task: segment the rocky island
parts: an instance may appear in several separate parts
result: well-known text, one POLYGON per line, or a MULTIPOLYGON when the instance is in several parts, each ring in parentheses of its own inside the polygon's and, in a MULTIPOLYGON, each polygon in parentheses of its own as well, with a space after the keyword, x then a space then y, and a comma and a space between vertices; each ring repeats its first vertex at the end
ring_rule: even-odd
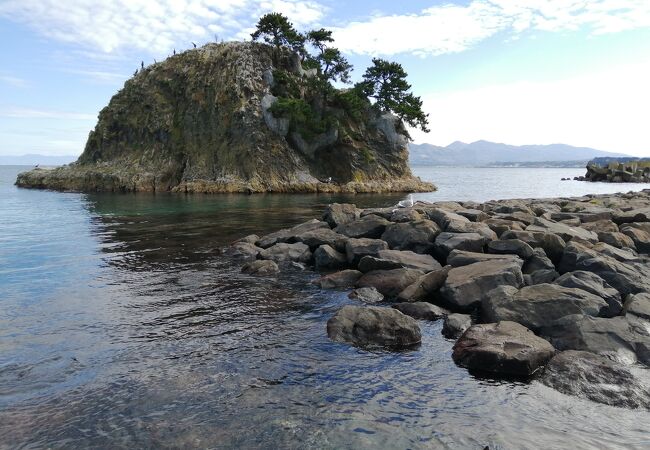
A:
POLYGON ((246 259, 242 272, 269 276, 282 270, 314 270, 322 273, 311 280, 323 289, 349 290, 350 302, 329 319, 326 332, 332 340, 365 348, 417 349, 421 341, 420 320, 444 320, 443 336, 456 340, 452 356, 456 363, 481 376, 538 380, 562 392, 619 407, 650 408, 650 201, 650 189, 639 193, 588 196, 572 198, 493 201, 481 204, 473 202, 419 202, 407 207, 360 209, 351 204, 330 204, 323 217, 261 237, 254 235, 243 238, 224 250, 228 256, 246 259))
POLYGON ((587 164, 587 173, 582 177, 577 178, 581 181, 603 182, 624 183, 650 183, 650 159, 644 158, 596 158, 587 164))
MULTIPOLYGON (((81 191, 128 192, 132 191, 221 192, 344 192, 431 191, 436 187, 413 176, 408 165, 408 134, 403 119, 414 124, 409 115, 420 108, 419 98, 409 94, 384 108, 379 100, 371 104, 373 86, 367 82, 349 89, 335 89, 331 82, 348 80, 351 65, 331 45, 331 32, 321 29, 300 36, 280 14, 270 14, 260 20, 260 34, 268 36, 267 43, 249 42, 214 43, 173 55, 161 62, 139 69, 100 113, 96 127, 90 134, 83 153, 75 163, 54 169, 37 169, 19 174, 16 185, 23 187, 81 191), (305 39, 318 51, 314 56, 305 51, 305 39)), ((411 87, 404 81, 405 74, 399 65, 386 66, 398 70, 396 80, 402 83, 402 94, 411 87)))

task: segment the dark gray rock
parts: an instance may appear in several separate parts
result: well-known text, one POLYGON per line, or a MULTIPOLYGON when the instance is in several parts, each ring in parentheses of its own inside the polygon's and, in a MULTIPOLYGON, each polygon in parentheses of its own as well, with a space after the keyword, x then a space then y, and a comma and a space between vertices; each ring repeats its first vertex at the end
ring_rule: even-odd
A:
POLYGON ((262 249, 254 245, 247 242, 235 242, 229 247, 225 250, 224 254, 231 257, 239 258, 252 259, 256 259, 262 249))
POLYGON ((256 260, 251 262, 244 265, 241 270, 242 273, 254 275, 267 275, 274 274, 279 272, 279 268, 277 264, 273 261, 269 260, 256 260))
POLYGON ((260 238, 259 236, 255 234, 251 234, 239 239, 232 243, 233 244, 242 243, 255 244, 260 238))
POLYGON ((378 257, 368 256, 363 257, 359 263, 358 269, 365 273, 374 270, 388 270, 398 268, 404 268, 420 270, 424 272, 440 269, 441 265, 430 255, 422 255, 411 251, 389 250, 380 250, 378 257))
POLYGON ((444 284, 440 290, 440 298, 454 309, 466 310, 479 305, 483 297, 489 292, 499 286, 512 286, 518 288, 523 285, 523 277, 519 264, 507 261, 492 261, 488 262, 481 262, 451 269, 444 284))
POLYGON ((307 263, 311 260, 312 254, 308 246, 302 243, 278 243, 268 248, 260 251, 259 256, 260 259, 271 260, 278 262, 293 261, 291 262, 307 263))
POLYGON ((392 306, 404 314, 417 319, 434 321, 445 316, 450 313, 445 309, 426 302, 408 302, 404 303, 397 303, 392 306))
POLYGON ((446 230, 448 226, 458 226, 458 223, 469 222, 467 218, 460 215, 452 211, 446 209, 438 208, 433 208, 426 211, 429 218, 435 222, 442 230, 446 230))
POLYGON ((523 230, 525 226, 523 223, 519 222, 496 218, 489 218, 483 222, 488 225, 499 237, 503 239, 503 235, 507 232, 513 230, 519 231, 523 230))
POLYGON ((400 223, 407 222, 418 221, 423 219, 423 217, 418 211, 413 208, 397 208, 392 214, 389 219, 392 222, 396 222, 400 223))
POLYGON ((338 251, 341 252, 345 251, 345 244, 348 238, 337 233, 327 228, 319 228, 319 229, 307 231, 296 235, 293 240, 296 242, 301 242, 309 246, 312 251, 322 245, 328 245, 338 251))
POLYGON ((490 217, 483 211, 476 209, 461 209, 455 211, 455 213, 462 216, 466 218, 472 222, 482 222, 490 217))
POLYGON ((635 209, 625 211, 618 211, 613 215, 612 220, 619 225, 629 223, 635 223, 650 222, 650 207, 645 208, 635 209))
POLYGON ((453 348, 452 357, 457 364, 474 371, 486 373, 497 376, 505 376, 528 377, 546 364, 554 354, 554 349, 549 343, 518 323, 507 322, 473 325, 458 339, 453 348))
POLYGON ((352 290, 348 296, 351 299, 355 299, 361 301, 365 303, 378 303, 383 301, 384 297, 376 288, 372 287, 364 287, 352 290))
POLYGON ((529 274, 524 274, 524 280, 526 285, 529 286, 540 284, 551 283, 561 275, 553 269, 542 269, 533 272, 529 274))
POLYGON ((380 238, 387 226, 392 223, 382 217, 375 215, 367 215, 355 221, 337 226, 334 230, 337 233, 342 234, 351 238, 369 238, 373 239, 380 238))
POLYGON ((428 253, 433 247, 433 243, 436 237, 440 232, 439 228, 434 222, 424 219, 415 222, 397 223, 389 225, 381 236, 382 240, 386 241, 391 249, 400 250, 410 250, 419 253, 428 253))
POLYGON ((348 263, 346 255, 336 250, 329 245, 325 244, 317 248, 314 253, 314 263, 316 270, 322 271, 323 270, 338 270, 346 267, 348 263))
POLYGON ((495 254, 513 254, 518 256, 524 260, 526 260, 533 256, 533 248, 523 241, 516 239, 509 239, 507 240, 496 240, 488 243, 488 253, 495 254))
POLYGON ((623 248, 630 248, 636 250, 636 246, 634 240, 629 236, 623 233, 617 231, 615 232, 611 232, 598 232, 599 241, 606 243, 614 247, 622 249, 623 248))
POLYGON ((638 293, 640 294, 629 295, 626 299, 624 307, 624 311, 626 316, 634 316, 643 320, 650 321, 650 293, 638 293))
POLYGON ((391 270, 378 270, 369 272, 363 275, 357 282, 355 287, 374 287, 386 297, 392 298, 395 297, 407 287, 417 281, 423 272, 410 269, 393 269, 391 270))
POLYGON ((567 245, 559 266, 559 272, 563 273, 581 270, 594 273, 602 278, 624 296, 631 293, 650 291, 650 284, 649 273, 646 265, 631 262, 625 263, 603 253, 603 250, 607 244, 600 243, 591 248, 584 244, 576 242, 572 242, 567 245))
POLYGON ((403 291, 398 294, 398 300, 402 302, 415 302, 433 300, 437 293, 444 283, 451 268, 450 266, 446 266, 446 267, 435 270, 423 275, 414 283, 405 288, 403 291))
POLYGON ((624 364, 631 364, 637 362, 650 366, 650 335, 646 324, 637 319, 620 316, 612 318, 601 318, 582 315, 571 315, 560 318, 550 325, 541 329, 539 334, 551 342, 557 350, 581 350, 599 354, 624 364))
POLYGON ((487 322, 510 321, 519 323, 536 332, 540 329, 553 323, 558 319, 568 315, 579 314, 585 314, 591 316, 597 316, 608 309, 608 305, 602 298, 577 288, 568 288, 554 284, 538 284, 531 286, 527 286, 517 291, 511 287, 501 286, 489 292, 482 301, 481 307, 482 319, 487 322))
POLYGON ((467 314, 462 314, 456 313, 445 316, 442 331, 443 336, 449 339, 456 339, 462 335, 466 330, 472 326, 472 321, 471 316, 467 314))
POLYGON ((630 223, 620 227, 620 231, 632 240, 636 249, 640 253, 650 253, 650 223, 630 223))
POLYGON ((445 231, 449 232, 458 233, 476 233, 484 237, 486 242, 489 241, 498 239, 497 234, 487 225, 482 223, 468 222, 459 222, 455 221, 450 223, 447 227, 445 231))
POLYGON ((471 252, 460 250, 452 250, 447 259, 447 264, 456 267, 464 266, 478 262, 482 262, 499 260, 500 261, 508 261, 516 263, 521 267, 524 263, 524 261, 516 255, 510 254, 506 254, 502 255, 498 254, 490 254, 471 252))
POLYGON ((313 283, 324 289, 337 289, 353 287, 363 274, 356 270, 347 269, 323 276, 313 281, 313 283))
POLYGON ((548 232, 557 235, 565 241, 570 241, 576 237, 589 242, 597 242, 598 238, 597 234, 579 227, 572 227, 562 223, 554 222, 540 218, 536 218, 533 225, 529 225, 526 229, 527 231, 538 232, 548 232))
POLYGON ((364 256, 369 256, 378 257, 381 250, 388 250, 388 245, 385 241, 378 239, 371 239, 363 238, 361 239, 349 239, 346 243, 346 256, 349 263, 356 266, 364 256))
POLYGON ((523 266, 522 271, 525 274, 530 274, 537 271, 542 270, 555 270, 555 267, 553 263, 546 255, 542 248, 535 248, 532 256, 528 258, 523 266))
POLYGON ((340 225, 344 225, 355 221, 360 218, 360 210, 358 210, 354 204, 343 204, 333 203, 328 206, 323 214, 323 220, 327 222, 330 227, 334 228, 340 225))
POLYGON ((617 407, 637 409, 638 408, 650 409, 650 381, 648 377, 648 370, 638 369, 634 370, 614 363, 609 359, 589 352, 568 350, 557 354, 550 360, 540 378, 542 383, 565 394, 585 398, 595 402, 617 407))
POLYGON ((295 236, 296 236, 305 232, 323 228, 329 228, 328 223, 314 219, 291 228, 277 231, 278 232, 271 233, 260 238, 255 244, 264 249, 268 248, 278 243, 290 243, 295 242, 295 236))
POLYGON ((473 252, 483 252, 483 248, 486 241, 484 237, 476 233, 455 233, 443 232, 435 238, 434 249, 436 255, 440 261, 446 261, 446 259, 452 250, 463 250, 473 252))
POLYGON ((608 310, 601 315, 607 317, 612 317, 620 314, 622 309, 621 295, 617 290, 613 288, 601 278, 597 275, 593 273, 584 271, 567 272, 555 280, 554 283, 564 287, 581 289, 604 299, 608 305, 608 310))
POLYGON ((395 309, 369 306, 364 307, 347 305, 340 309, 327 323, 327 331, 329 338, 337 342, 346 343, 361 347, 373 347, 378 346, 398 349, 413 347, 421 342, 421 334, 420 329, 416 321, 395 309))

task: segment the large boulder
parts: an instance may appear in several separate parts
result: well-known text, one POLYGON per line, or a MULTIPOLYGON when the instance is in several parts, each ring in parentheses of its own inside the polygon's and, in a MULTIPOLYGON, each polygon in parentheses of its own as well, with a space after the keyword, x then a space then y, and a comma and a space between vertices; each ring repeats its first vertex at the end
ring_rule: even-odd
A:
POLYGON ((510 239, 506 240, 495 240, 488 243, 488 253, 501 255, 506 254, 513 254, 518 256, 524 260, 526 260, 533 256, 533 249, 529 244, 517 239, 510 239))
POLYGON ((447 264, 454 267, 460 267, 479 262, 500 261, 508 261, 517 263, 521 268, 525 262, 515 254, 489 254, 465 251, 455 249, 450 252, 447 258, 447 264))
POLYGON ((468 222, 456 222, 454 221, 448 225, 445 231, 449 232, 458 233, 476 233, 484 237, 486 241, 496 240, 498 237, 496 233, 487 225, 482 223, 468 222))
POLYGON ((619 365, 607 358, 590 352, 569 350, 556 354, 549 362, 540 378, 542 383, 565 394, 585 398, 595 402, 617 407, 650 409, 650 385, 649 370, 640 369, 632 370, 627 367, 619 365))
POLYGON ((423 216, 415 209, 411 207, 406 208, 399 208, 394 211, 391 215, 389 219, 392 222, 400 222, 398 223, 418 221, 423 219, 423 216))
POLYGON ((650 223, 630 223, 620 227, 620 231, 632 240, 636 249, 641 253, 650 253, 650 223))
POLYGON ((395 297, 407 287, 417 281, 423 272, 417 270, 407 269, 399 268, 401 269, 381 270, 377 270, 366 273, 356 282, 356 287, 374 287, 383 295, 390 298, 395 297))
POLYGON ((496 218, 490 218, 482 222, 488 225, 501 239, 505 233, 512 230, 520 231, 524 229, 525 225, 523 223, 504 219, 496 218))
POLYGON ((526 286, 520 290, 507 286, 501 286, 489 292, 484 298, 481 305, 482 319, 487 322, 512 321, 519 323, 534 331, 551 324, 556 320, 567 315, 582 314, 597 316, 608 312, 609 306, 602 298, 580 289, 565 287, 553 284, 539 284, 531 286, 526 286))
POLYGON ((364 256, 359 263, 358 269, 364 273, 374 270, 388 270, 398 268, 404 268, 420 270, 424 272, 440 269, 441 266, 432 256, 419 254, 410 251, 390 250, 380 250, 378 257, 368 256, 364 256))
POLYGON ((592 231, 597 233, 606 232, 615 232, 620 231, 618 227, 613 221, 609 220, 600 220, 581 224, 581 227, 589 231, 592 231))
POLYGON ((488 262, 481 262, 451 269, 440 291, 440 298, 451 307, 460 310, 466 310, 479 305, 485 295, 492 290, 500 286, 512 286, 519 289, 523 284, 523 276, 519 264, 508 261, 492 261, 488 262))
POLYGON ((470 209, 460 209, 455 211, 455 213, 466 218, 472 222, 481 222, 489 218, 489 215, 482 210, 469 208, 470 209))
POLYGON ((407 302, 405 303, 398 303, 393 305, 394 308, 407 315, 416 319, 435 321, 447 315, 449 312, 445 309, 427 302, 407 302))
POLYGON ((446 209, 438 208, 433 208, 426 211, 429 218, 435 222, 442 230, 446 230, 450 226, 454 227, 461 223, 466 223, 470 220, 452 211, 446 209))
POLYGON ((385 347, 397 349, 413 347, 421 342, 421 332, 416 320, 395 309, 369 306, 364 307, 347 305, 340 309, 327 323, 327 331, 329 338, 337 342, 346 343, 361 347, 385 347))
POLYGON ((353 287, 363 274, 356 270, 347 269, 323 276, 313 281, 313 283, 324 289, 337 289, 353 287))
POLYGON ((385 241, 378 239, 373 239, 363 238, 361 239, 349 239, 346 243, 346 256, 349 263, 356 266, 364 256, 369 256, 378 257, 381 250, 388 250, 388 245, 385 241))
POLYGON ((462 335, 466 330, 472 326, 472 319, 470 315, 464 314, 455 313, 453 314, 449 314, 444 317, 444 321, 442 331, 443 336, 449 339, 456 339, 462 335))
POLYGON ((259 252, 259 259, 272 260, 276 262, 283 262, 287 261, 303 263, 307 263, 311 260, 312 254, 309 247, 305 244, 301 243, 295 243, 291 244, 287 243, 278 243, 259 252))
POLYGON ((382 217, 375 215, 367 215, 358 220, 337 226, 334 231, 337 233, 342 234, 351 238, 368 238, 375 239, 380 237, 384 232, 387 226, 392 223, 382 217))
POLYGON ((277 264, 273 261, 269 260, 255 260, 244 265, 241 270, 242 273, 254 275, 261 275, 261 276, 274 274, 279 272, 279 268, 277 264))
POLYGON ((553 263, 546 255, 542 248, 535 248, 531 257, 527 259, 522 269, 524 274, 531 274, 534 272, 542 270, 555 270, 555 267, 553 263))
POLYGON ((338 270, 346 267, 348 263, 346 255, 336 250, 329 245, 325 244, 318 247, 313 254, 314 258, 314 265, 316 269, 320 271, 325 270, 338 270))
POLYGON ((453 348, 452 357, 456 363, 473 371, 499 376, 514 377, 529 377, 550 360, 554 353, 554 349, 550 343, 534 334, 534 333, 518 323, 505 321, 496 323, 473 325, 458 339, 453 348))
POLYGON ((230 247, 225 250, 224 254, 231 257, 247 259, 256 259, 262 249, 248 242, 241 241, 233 243, 230 247))
POLYGON ((635 241, 629 236, 623 233, 617 231, 615 232, 598 232, 599 241, 620 249, 625 248, 636 249, 635 241))
POLYGON ((526 230, 533 232, 548 232, 559 236, 565 241, 570 241, 575 238, 578 238, 590 242, 597 242, 598 238, 597 234, 579 227, 572 227, 562 223, 554 222, 541 218, 536 218, 532 225, 527 226, 526 230))
POLYGON ((314 219, 288 229, 283 229, 273 233, 271 233, 260 238, 255 244, 264 249, 268 248, 278 243, 290 243, 295 242, 295 237, 298 235, 308 231, 325 228, 329 228, 327 223, 314 219))
POLYGON ((473 252, 483 252, 484 245, 486 241, 484 237, 477 233, 455 233, 443 232, 436 237, 434 245, 434 250, 436 255, 440 261, 445 261, 452 250, 461 250, 473 252))
POLYGON ((433 299, 446 280, 448 273, 451 268, 450 266, 446 266, 446 267, 434 270, 421 276, 416 282, 406 287, 403 291, 398 294, 398 300, 402 302, 411 302, 428 301, 433 299))
POLYGON ((650 366, 650 333, 646 324, 639 320, 627 317, 601 318, 582 315, 571 315, 560 318, 550 325, 541 329, 540 334, 552 343, 557 350, 582 350, 606 356, 616 361, 626 364, 631 364, 637 362, 650 366))
POLYGON ((564 287, 581 289, 604 299, 608 305, 608 311, 602 314, 607 317, 612 317, 620 314, 622 307, 621 295, 617 290, 613 288, 601 278, 597 275, 593 273, 584 271, 567 272, 555 280, 554 283, 564 287))
POLYGON ((344 225, 355 221, 360 218, 360 210, 358 210, 354 204, 342 204, 334 203, 327 206, 323 214, 323 220, 327 222, 330 227, 334 228, 340 225, 344 225))
POLYGON ((293 240, 296 242, 301 242, 309 246, 312 251, 322 245, 328 245, 336 250, 341 252, 345 251, 345 244, 348 238, 337 233, 327 228, 320 228, 314 230, 306 231, 295 236, 293 240))
MULTIPOLYGON (((594 273, 599 276, 623 295, 642 292, 650 291, 650 273, 645 265, 631 261, 624 263, 603 252, 608 248, 607 244, 600 243, 592 248, 588 247, 586 243, 570 242, 565 249, 559 268, 560 273, 572 272, 581 270, 594 273)), ((622 250, 614 249, 622 252, 622 250)))
POLYGON ((643 320, 650 321, 650 293, 638 293, 640 294, 629 295, 626 299, 624 307, 625 316, 636 317, 643 320))
POLYGON ((633 223, 650 222, 650 206, 642 208, 616 212, 612 218, 613 221, 619 225, 629 223, 633 223))
POLYGON ((440 233, 440 229, 434 222, 424 219, 412 222, 394 223, 388 226, 385 231, 381 236, 382 240, 386 241, 391 249, 400 250, 410 250, 419 253, 428 253, 433 247, 433 243, 436 237, 440 233))

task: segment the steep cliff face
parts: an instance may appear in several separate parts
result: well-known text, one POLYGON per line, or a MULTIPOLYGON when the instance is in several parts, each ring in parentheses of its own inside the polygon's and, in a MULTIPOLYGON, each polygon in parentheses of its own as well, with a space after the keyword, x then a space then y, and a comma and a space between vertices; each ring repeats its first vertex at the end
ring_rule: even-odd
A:
POLYGON ((278 96, 289 86, 308 102, 317 103, 307 92, 311 73, 305 70, 295 55, 263 44, 242 42, 208 45, 176 55, 142 70, 129 80, 100 113, 98 123, 89 136, 84 152, 76 163, 52 170, 35 170, 18 175, 18 186, 86 191, 171 191, 200 192, 292 192, 343 191, 356 192, 433 190, 432 186, 413 177, 409 169, 406 132, 401 121, 391 115, 381 115, 367 104, 354 114, 341 107, 324 104, 315 106, 320 120, 317 127, 299 126, 294 118, 278 111, 278 96))

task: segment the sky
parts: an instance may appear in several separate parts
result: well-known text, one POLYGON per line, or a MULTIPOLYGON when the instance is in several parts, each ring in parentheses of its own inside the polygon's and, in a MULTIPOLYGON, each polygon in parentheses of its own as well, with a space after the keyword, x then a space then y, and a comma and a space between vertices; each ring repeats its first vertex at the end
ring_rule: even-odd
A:
POLYGON ((271 11, 283 12, 300 31, 323 27, 333 30, 337 45, 355 67, 352 80, 358 80, 375 56, 403 64, 415 95, 420 96, 430 121, 430 134, 412 130, 414 142, 446 145, 454 141, 488 140, 516 145, 561 143, 650 157, 650 0, 448 0, 371 1, 327 0, 0 0, 0 155, 40 154, 53 155, 79 155, 100 111, 140 65, 159 61, 174 52, 217 40, 248 39, 259 16, 271 11))

